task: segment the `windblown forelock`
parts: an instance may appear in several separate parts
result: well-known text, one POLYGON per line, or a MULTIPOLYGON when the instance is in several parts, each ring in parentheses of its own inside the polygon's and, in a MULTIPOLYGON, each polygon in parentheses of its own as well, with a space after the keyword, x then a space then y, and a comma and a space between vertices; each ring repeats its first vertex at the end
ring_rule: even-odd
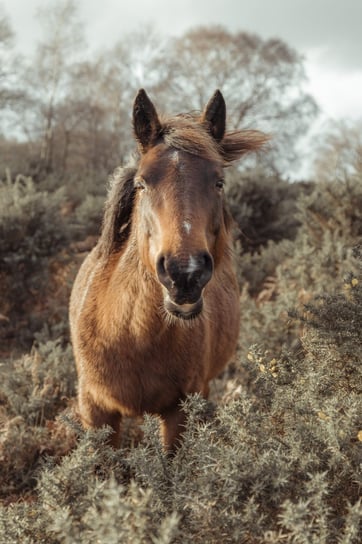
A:
POLYGON ((192 114, 181 115, 171 118, 162 119, 162 130, 161 135, 166 145, 175 149, 182 151, 207 159, 218 162, 222 161, 222 154, 218 144, 212 137, 203 125, 199 121, 199 117, 192 114))

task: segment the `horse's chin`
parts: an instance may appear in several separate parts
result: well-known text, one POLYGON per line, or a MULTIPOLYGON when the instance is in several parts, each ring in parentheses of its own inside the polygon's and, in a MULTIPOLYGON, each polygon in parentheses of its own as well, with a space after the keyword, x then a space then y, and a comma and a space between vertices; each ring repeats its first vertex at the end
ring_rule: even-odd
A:
POLYGON ((201 314, 203 307, 203 302, 201 298, 194 303, 177 304, 174 302, 167 296, 164 301, 164 305, 167 313, 176 318, 183 320, 190 320, 194 319, 201 314))

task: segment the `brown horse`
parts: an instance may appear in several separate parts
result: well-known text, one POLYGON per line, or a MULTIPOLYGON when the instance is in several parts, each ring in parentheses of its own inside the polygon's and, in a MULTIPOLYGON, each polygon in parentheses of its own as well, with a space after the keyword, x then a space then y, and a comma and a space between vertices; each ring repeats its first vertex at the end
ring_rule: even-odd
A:
POLYGON ((266 140, 265 135, 257 131, 243 131, 225 132, 226 107, 222 94, 217 90, 201 115, 181 115, 160 120, 154 106, 143 89, 135 99, 133 114, 134 130, 139 149, 139 158, 135 166, 116 170, 106 204, 101 236, 96 246, 85 260, 74 283, 70 306, 71 332, 79 380, 79 413, 85 427, 97 427, 107 424, 114 429, 112 444, 118 444, 121 415, 137 416, 147 412, 161 416, 163 441, 166 449, 174 449, 184 423, 184 415, 179 404, 188 394, 198 392, 207 398, 210 380, 221 372, 234 352, 239 331, 239 296, 232 255, 232 222, 225 205, 223 191, 224 177, 223 168, 246 152, 258 149, 266 140))

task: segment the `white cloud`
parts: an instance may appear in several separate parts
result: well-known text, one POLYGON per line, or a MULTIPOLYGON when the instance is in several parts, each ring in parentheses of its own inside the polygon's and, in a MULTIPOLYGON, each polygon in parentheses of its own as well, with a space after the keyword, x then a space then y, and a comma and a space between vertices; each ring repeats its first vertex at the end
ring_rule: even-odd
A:
POLYGON ((328 56, 330 51, 328 47, 321 47, 310 50, 306 55, 306 61, 305 63, 308 80, 306 88, 315 98, 321 107, 324 114, 332 118, 348 117, 353 118, 362 118, 362 65, 360 70, 355 69, 351 70, 340 69, 332 64, 328 56))

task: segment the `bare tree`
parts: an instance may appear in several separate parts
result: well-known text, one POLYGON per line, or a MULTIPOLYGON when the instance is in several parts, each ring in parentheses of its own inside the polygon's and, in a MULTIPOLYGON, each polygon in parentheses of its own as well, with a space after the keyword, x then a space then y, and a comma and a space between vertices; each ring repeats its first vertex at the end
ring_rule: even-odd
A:
POLYGON ((19 83, 16 76, 15 67, 16 65, 18 67, 21 62, 20 57, 14 52, 14 38, 10 23, 5 13, 0 11, 0 110, 8 109, 16 106, 17 101, 21 99, 23 95, 23 91, 19 87, 19 83))
POLYGON ((8 81, 10 73, 9 60, 9 53, 11 50, 13 35, 9 22, 5 14, 0 14, 0 109, 3 109, 7 105, 9 100, 11 97, 11 92, 9 88, 9 81, 8 81))
POLYGON ((316 152, 316 158, 314 162, 314 170, 316 179, 322 181, 331 181, 337 179, 341 179, 362 173, 362 119, 358 121, 351 121, 329 122, 323 133, 318 139, 321 143, 316 152))
POLYGON ((84 172, 97 171, 102 170, 108 172, 114 168, 120 161, 120 142, 122 134, 122 121, 120 112, 121 94, 121 87, 118 75, 114 71, 114 67, 108 62, 108 55, 100 55, 95 60, 76 64, 72 69, 69 75, 69 81, 68 94, 57 110, 57 125, 58 137, 64 141, 59 145, 63 150, 63 156, 60 170, 65 171, 68 167, 73 168, 82 164, 84 172))
POLYGON ((42 8, 37 12, 44 32, 42 40, 38 45, 35 56, 27 70, 25 79, 31 89, 31 97, 33 108, 38 110, 34 120, 40 120, 39 124, 32 127, 35 139, 40 140, 40 147, 38 169, 47 172, 53 170, 54 138, 54 129, 56 122, 57 108, 67 94, 69 75, 72 64, 76 62, 83 43, 83 37, 80 23, 78 19, 75 0, 63 0, 42 8))
MULTIPOLYGON (((115 46, 111 54, 112 63, 117 73, 122 91, 122 99, 128 102, 133 100, 139 88, 144 87, 151 93, 158 102, 162 102, 166 98, 164 93, 170 91, 170 81, 175 75, 173 72, 173 64, 169 57, 169 52, 171 45, 171 39, 161 35, 150 24, 132 33, 125 35, 121 41, 115 46)), ((129 111, 129 105, 126 110, 129 111)))
POLYGON ((317 113, 316 103, 303 89, 305 74, 301 56, 279 39, 264 40, 258 36, 244 32, 231 33, 220 26, 194 28, 173 42, 173 47, 169 49, 169 64, 173 65, 173 77, 170 87, 169 95, 175 106, 181 110, 191 105, 196 109, 201 109, 210 93, 216 88, 220 88, 224 93, 228 107, 229 124, 236 128, 256 126, 273 134, 273 153, 268 156, 269 163, 281 169, 295 161, 295 145, 299 137, 305 133, 311 121, 317 113))

